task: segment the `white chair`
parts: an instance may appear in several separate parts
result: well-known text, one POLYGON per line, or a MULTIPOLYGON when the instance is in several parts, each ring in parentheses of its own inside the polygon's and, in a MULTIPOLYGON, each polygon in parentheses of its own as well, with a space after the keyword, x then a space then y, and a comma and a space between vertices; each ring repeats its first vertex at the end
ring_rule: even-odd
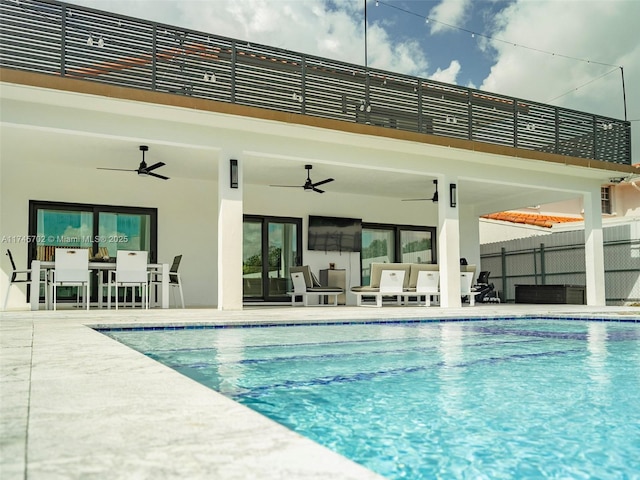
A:
POLYGON ((416 286, 416 293, 418 297, 425 296, 425 306, 431 306, 431 296, 440 296, 439 287, 439 271, 419 271, 416 286))
POLYGON ((108 308, 111 308, 112 287, 115 287, 115 308, 118 309, 119 304, 118 291, 119 287, 124 287, 124 299, 126 303, 127 288, 131 288, 132 294, 132 308, 135 304, 135 287, 139 288, 143 307, 149 309, 149 289, 148 252, 144 251, 138 251, 118 250, 116 258, 116 269, 109 272, 108 293, 108 308))
MULTIPOLYGON (((181 308, 185 308, 183 292, 180 275, 178 271, 182 256, 182 255, 175 256, 172 264, 169 270, 169 286, 172 290, 172 297, 174 297, 174 304, 176 303, 173 293, 173 289, 178 289, 181 303, 181 308)), ((151 272, 151 277, 150 286, 155 293, 155 287, 162 285, 162 274, 159 272, 151 272)))
POLYGON ((404 292, 404 284, 405 270, 384 270, 381 272, 379 293, 376 296, 376 307, 382 307, 382 297, 386 295, 389 296, 396 296, 398 305, 401 305, 404 292))
MULTIPOLYGON (((31 280, 31 269, 21 270, 17 270, 11 251, 7 248, 6 254, 9 258, 12 268, 11 276, 9 280, 3 306, 3 310, 7 311, 6 308, 11 290, 11 286, 18 283, 23 283, 28 284, 31 280)), ((46 301, 46 287, 45 289, 45 303, 46 301)), ((35 294, 37 295, 40 293, 36 292, 35 294)))
MULTIPOLYGON (((295 306, 297 297, 302 297, 304 306, 309 306, 308 297, 314 295, 319 297, 334 297, 334 302, 328 305, 338 306, 338 296, 344 293, 344 289, 337 287, 326 287, 314 285, 313 275, 307 265, 300 267, 290 267, 290 274, 293 286, 293 291, 287 292, 287 295, 291 296, 291 300, 292 306, 295 306)), ((321 305, 320 300, 318 305, 321 305)))
POLYGON ((474 272, 461 272, 460 275, 461 297, 468 297, 469 299, 470 306, 475 306, 475 296, 482 292, 472 290, 472 285, 474 272))
POLYGON ((86 309, 89 310, 89 292, 90 274, 88 262, 89 262, 89 253, 87 249, 81 248, 55 248, 54 269, 50 272, 49 285, 52 290, 50 297, 53 303, 53 309, 57 310, 57 287, 70 286, 78 287, 77 300, 79 303, 80 291, 82 287, 83 295, 83 300, 86 305, 86 309))

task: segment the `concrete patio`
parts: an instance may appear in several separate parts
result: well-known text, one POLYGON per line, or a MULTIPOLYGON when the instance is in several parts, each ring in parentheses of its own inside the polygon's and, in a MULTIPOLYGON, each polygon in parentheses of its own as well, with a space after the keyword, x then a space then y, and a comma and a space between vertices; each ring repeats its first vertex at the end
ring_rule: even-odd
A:
POLYGON ((485 304, 461 309, 386 306, 382 308, 350 307, 315 308, 267 307, 246 308, 242 311, 196 310, 119 310, 12 312, 0 313, 1 356, 1 441, 0 476, 4 479, 140 479, 153 478, 226 479, 372 479, 381 477, 127 347, 93 330, 91 326, 158 325, 315 322, 325 320, 352 320, 438 318, 478 318, 543 314, 640 321, 640 307, 594 307, 570 305, 507 305, 485 304))

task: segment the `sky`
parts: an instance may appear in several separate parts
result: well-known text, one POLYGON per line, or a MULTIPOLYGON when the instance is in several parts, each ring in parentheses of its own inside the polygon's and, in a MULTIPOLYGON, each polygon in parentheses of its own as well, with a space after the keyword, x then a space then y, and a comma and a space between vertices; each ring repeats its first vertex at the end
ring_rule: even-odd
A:
POLYGON ((632 164, 640 163, 640 0, 365 0, 351 0, 74 0, 67 2, 203 32, 405 74, 417 76, 623 120, 632 121, 632 164))

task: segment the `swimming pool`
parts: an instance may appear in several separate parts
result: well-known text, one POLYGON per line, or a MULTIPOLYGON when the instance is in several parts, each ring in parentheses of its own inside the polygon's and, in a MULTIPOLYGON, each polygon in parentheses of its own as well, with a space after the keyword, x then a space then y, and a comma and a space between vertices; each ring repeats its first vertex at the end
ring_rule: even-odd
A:
POLYGON ((107 331, 108 335, 365 466, 391 479, 456 478, 639 478, 640 466, 640 324, 617 322, 596 322, 525 319, 493 321, 388 323, 384 324, 133 331, 107 331))

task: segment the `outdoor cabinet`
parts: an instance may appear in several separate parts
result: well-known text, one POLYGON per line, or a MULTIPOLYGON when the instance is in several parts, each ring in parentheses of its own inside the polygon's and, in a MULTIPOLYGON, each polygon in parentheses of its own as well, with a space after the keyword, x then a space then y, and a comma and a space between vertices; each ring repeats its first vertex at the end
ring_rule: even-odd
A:
POLYGON ((585 304, 585 286, 575 285, 515 285, 515 303, 546 304, 585 304))
MULTIPOLYGON (((322 286, 335 287, 342 288, 346 292, 346 269, 324 269, 319 271, 320 277, 319 279, 322 286)), ((337 300, 339 305, 346 305, 346 294, 339 295, 337 300)), ((322 301, 326 304, 329 300, 328 296, 324 296, 322 301)))

